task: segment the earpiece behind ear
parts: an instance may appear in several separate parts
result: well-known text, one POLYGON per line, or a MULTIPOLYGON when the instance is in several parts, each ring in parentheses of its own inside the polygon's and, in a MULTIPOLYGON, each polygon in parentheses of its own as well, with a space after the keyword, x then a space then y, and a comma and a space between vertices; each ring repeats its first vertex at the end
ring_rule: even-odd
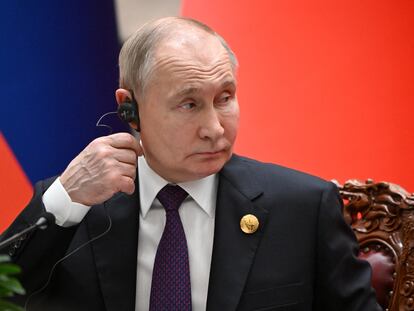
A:
POLYGON ((138 111, 138 106, 136 102, 134 101, 130 101, 132 102, 124 102, 119 105, 117 111, 117 113, 120 119, 124 121, 124 122, 131 123, 136 126, 136 130, 140 132, 140 123, 138 111))

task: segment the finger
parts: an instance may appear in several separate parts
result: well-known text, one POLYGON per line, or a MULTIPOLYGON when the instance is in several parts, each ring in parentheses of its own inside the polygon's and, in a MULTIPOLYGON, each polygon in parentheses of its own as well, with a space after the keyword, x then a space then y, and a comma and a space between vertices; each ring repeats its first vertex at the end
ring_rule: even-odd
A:
POLYGON ((139 143, 135 137, 128 133, 115 133, 117 134, 110 135, 106 137, 108 140, 110 145, 115 148, 122 149, 133 149, 137 156, 141 156, 143 153, 142 149, 139 143))
POLYGON ((122 192, 129 194, 133 194, 135 190, 135 184, 134 179, 131 178, 126 176, 121 176, 119 180, 119 191, 122 192))
POLYGON ((114 148, 113 154, 113 158, 120 162, 125 163, 131 164, 135 166, 137 162, 137 156, 135 152, 133 150, 129 149, 116 149, 114 148))
POLYGON ((135 165, 130 164, 126 163, 119 163, 118 170, 120 174, 121 175, 123 176, 133 178, 131 179, 135 180, 137 170, 135 165))

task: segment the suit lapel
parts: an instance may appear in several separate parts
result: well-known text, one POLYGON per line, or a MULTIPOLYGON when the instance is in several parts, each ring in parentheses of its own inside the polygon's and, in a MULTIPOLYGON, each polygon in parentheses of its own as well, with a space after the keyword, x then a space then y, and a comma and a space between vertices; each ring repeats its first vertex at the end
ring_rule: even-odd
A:
POLYGON ((103 205, 96 206, 91 209, 87 218, 87 222, 89 233, 91 238, 97 236, 106 230, 109 221, 107 214, 108 212, 112 222, 112 226, 109 232, 101 238, 92 243, 93 254, 103 296, 107 311, 115 311, 120 310, 131 311, 135 310, 136 282, 137 250, 139 217, 139 205, 138 184, 137 182, 135 193, 130 196, 120 193, 116 195, 103 205))
POLYGON ((254 199, 261 195, 262 191, 254 179, 254 172, 250 170, 248 164, 244 163, 244 160, 234 156, 230 162, 224 167, 220 175, 217 197, 214 244, 213 249, 207 304, 207 310, 221 310, 225 311, 236 310, 248 276, 266 222, 267 210, 254 205, 254 199), (240 228, 240 219, 247 214, 254 214, 259 220, 259 230, 252 234, 244 234, 240 228))

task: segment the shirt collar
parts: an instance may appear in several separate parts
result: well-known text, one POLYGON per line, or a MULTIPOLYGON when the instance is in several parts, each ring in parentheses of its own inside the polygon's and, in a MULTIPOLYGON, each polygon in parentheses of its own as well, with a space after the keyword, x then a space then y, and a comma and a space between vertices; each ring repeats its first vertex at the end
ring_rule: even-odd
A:
MULTIPOLYGON (((210 217, 214 217, 215 211, 218 182, 218 174, 214 174, 200 179, 182 183, 178 183, 191 197, 210 217)), ((163 187, 169 183, 150 168, 143 156, 138 158, 138 164, 139 186, 141 215, 145 218, 157 194, 163 187)))

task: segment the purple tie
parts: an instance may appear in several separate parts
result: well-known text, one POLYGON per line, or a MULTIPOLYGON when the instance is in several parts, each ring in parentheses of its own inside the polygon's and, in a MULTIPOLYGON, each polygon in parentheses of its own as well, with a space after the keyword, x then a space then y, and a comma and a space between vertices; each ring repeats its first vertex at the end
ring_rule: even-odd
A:
POLYGON ((157 198, 165 208, 166 214, 166 225, 157 249, 153 270, 149 311, 161 311, 165 310, 172 311, 191 311, 191 292, 189 264, 187 244, 185 234, 178 211, 179 207, 188 195, 186 191, 179 186, 167 185, 158 193, 157 198))

